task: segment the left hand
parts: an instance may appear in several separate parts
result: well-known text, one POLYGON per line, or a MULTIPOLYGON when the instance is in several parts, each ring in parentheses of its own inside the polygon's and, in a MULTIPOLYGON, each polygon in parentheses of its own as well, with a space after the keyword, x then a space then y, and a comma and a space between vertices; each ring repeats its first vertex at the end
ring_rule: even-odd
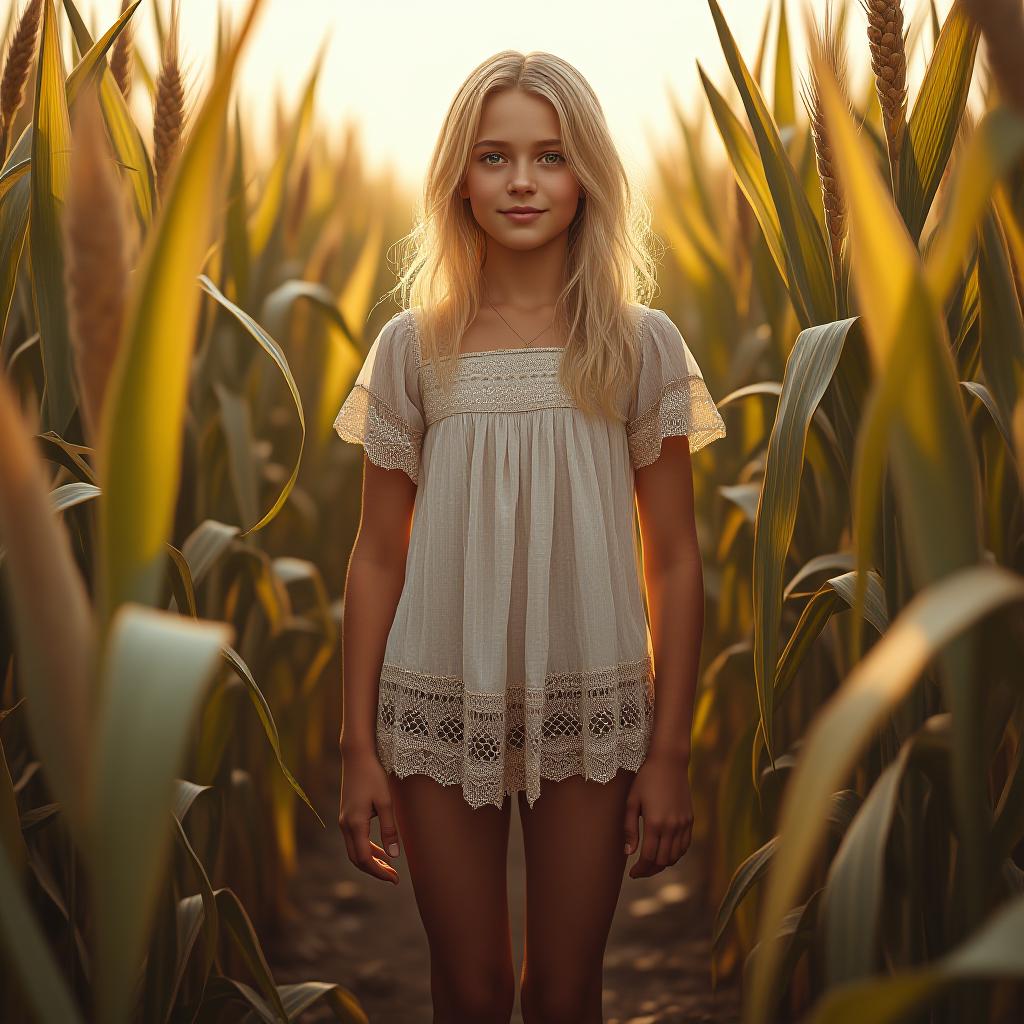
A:
POLYGON ((652 875, 677 862, 689 847, 692 834, 693 814, 688 772, 689 757, 651 750, 634 778, 626 804, 625 841, 627 856, 636 850, 639 831, 638 816, 644 819, 644 832, 640 855, 629 870, 629 876, 634 878, 652 875))

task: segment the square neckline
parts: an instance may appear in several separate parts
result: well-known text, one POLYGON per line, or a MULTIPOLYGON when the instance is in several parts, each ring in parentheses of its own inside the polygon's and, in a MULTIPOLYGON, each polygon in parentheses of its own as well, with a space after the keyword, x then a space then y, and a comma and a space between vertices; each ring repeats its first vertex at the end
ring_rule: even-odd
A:
POLYGON ((458 353, 456 357, 460 359, 476 356, 482 356, 502 353, 515 352, 526 352, 565 351, 568 346, 519 346, 515 347, 509 347, 486 350, 482 350, 458 353))
MULTIPOLYGON (((456 361, 468 358, 514 352, 563 352, 567 350, 568 345, 560 346, 520 346, 456 353, 456 361)), ((412 308, 406 308, 406 312, 411 322, 418 358, 421 354, 420 345, 419 325, 412 308)))

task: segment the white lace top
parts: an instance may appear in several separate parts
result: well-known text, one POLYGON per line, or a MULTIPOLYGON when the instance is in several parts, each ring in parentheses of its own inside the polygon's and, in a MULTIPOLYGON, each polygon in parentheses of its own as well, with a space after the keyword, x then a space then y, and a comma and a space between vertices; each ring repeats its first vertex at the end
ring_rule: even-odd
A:
POLYGON ((415 314, 403 310, 382 327, 333 425, 343 440, 362 444, 375 465, 402 469, 418 484, 403 588, 386 644, 378 693, 376 745, 384 769, 400 777, 423 772, 444 785, 459 784, 470 806, 502 805, 505 795, 524 789, 531 807, 540 794, 540 780, 579 775, 605 783, 622 767, 637 771, 646 756, 654 715, 653 651, 643 598, 632 471, 657 459, 663 436, 687 434, 692 453, 727 432, 698 365, 673 321, 661 310, 637 306, 642 358, 638 379, 629 390, 625 424, 582 414, 557 380, 561 347, 509 348, 462 354, 453 393, 441 394, 432 362, 422 362, 415 314))

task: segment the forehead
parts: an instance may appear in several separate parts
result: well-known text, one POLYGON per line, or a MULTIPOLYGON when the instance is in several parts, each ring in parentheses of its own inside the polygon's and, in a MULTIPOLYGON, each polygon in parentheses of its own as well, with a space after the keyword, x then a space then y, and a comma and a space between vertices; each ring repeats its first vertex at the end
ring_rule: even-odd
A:
POLYGON ((513 89, 490 94, 485 100, 476 139, 490 138, 506 140, 510 143, 527 145, 542 139, 557 138, 560 133, 559 119, 554 107, 546 98, 519 90, 513 89))

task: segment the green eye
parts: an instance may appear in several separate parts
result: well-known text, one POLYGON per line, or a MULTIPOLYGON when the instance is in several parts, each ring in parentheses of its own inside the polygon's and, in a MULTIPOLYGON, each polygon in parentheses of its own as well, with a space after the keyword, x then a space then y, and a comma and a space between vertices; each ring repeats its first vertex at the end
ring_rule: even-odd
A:
MULTIPOLYGON (((501 154, 497 152, 490 152, 480 156, 480 162, 491 165, 495 165, 497 163, 488 159, 492 156, 501 157, 501 154)), ((556 161, 544 161, 550 164, 553 163, 564 162, 565 158, 560 154, 554 151, 550 151, 542 155, 545 157, 550 156, 556 157, 556 161)))

